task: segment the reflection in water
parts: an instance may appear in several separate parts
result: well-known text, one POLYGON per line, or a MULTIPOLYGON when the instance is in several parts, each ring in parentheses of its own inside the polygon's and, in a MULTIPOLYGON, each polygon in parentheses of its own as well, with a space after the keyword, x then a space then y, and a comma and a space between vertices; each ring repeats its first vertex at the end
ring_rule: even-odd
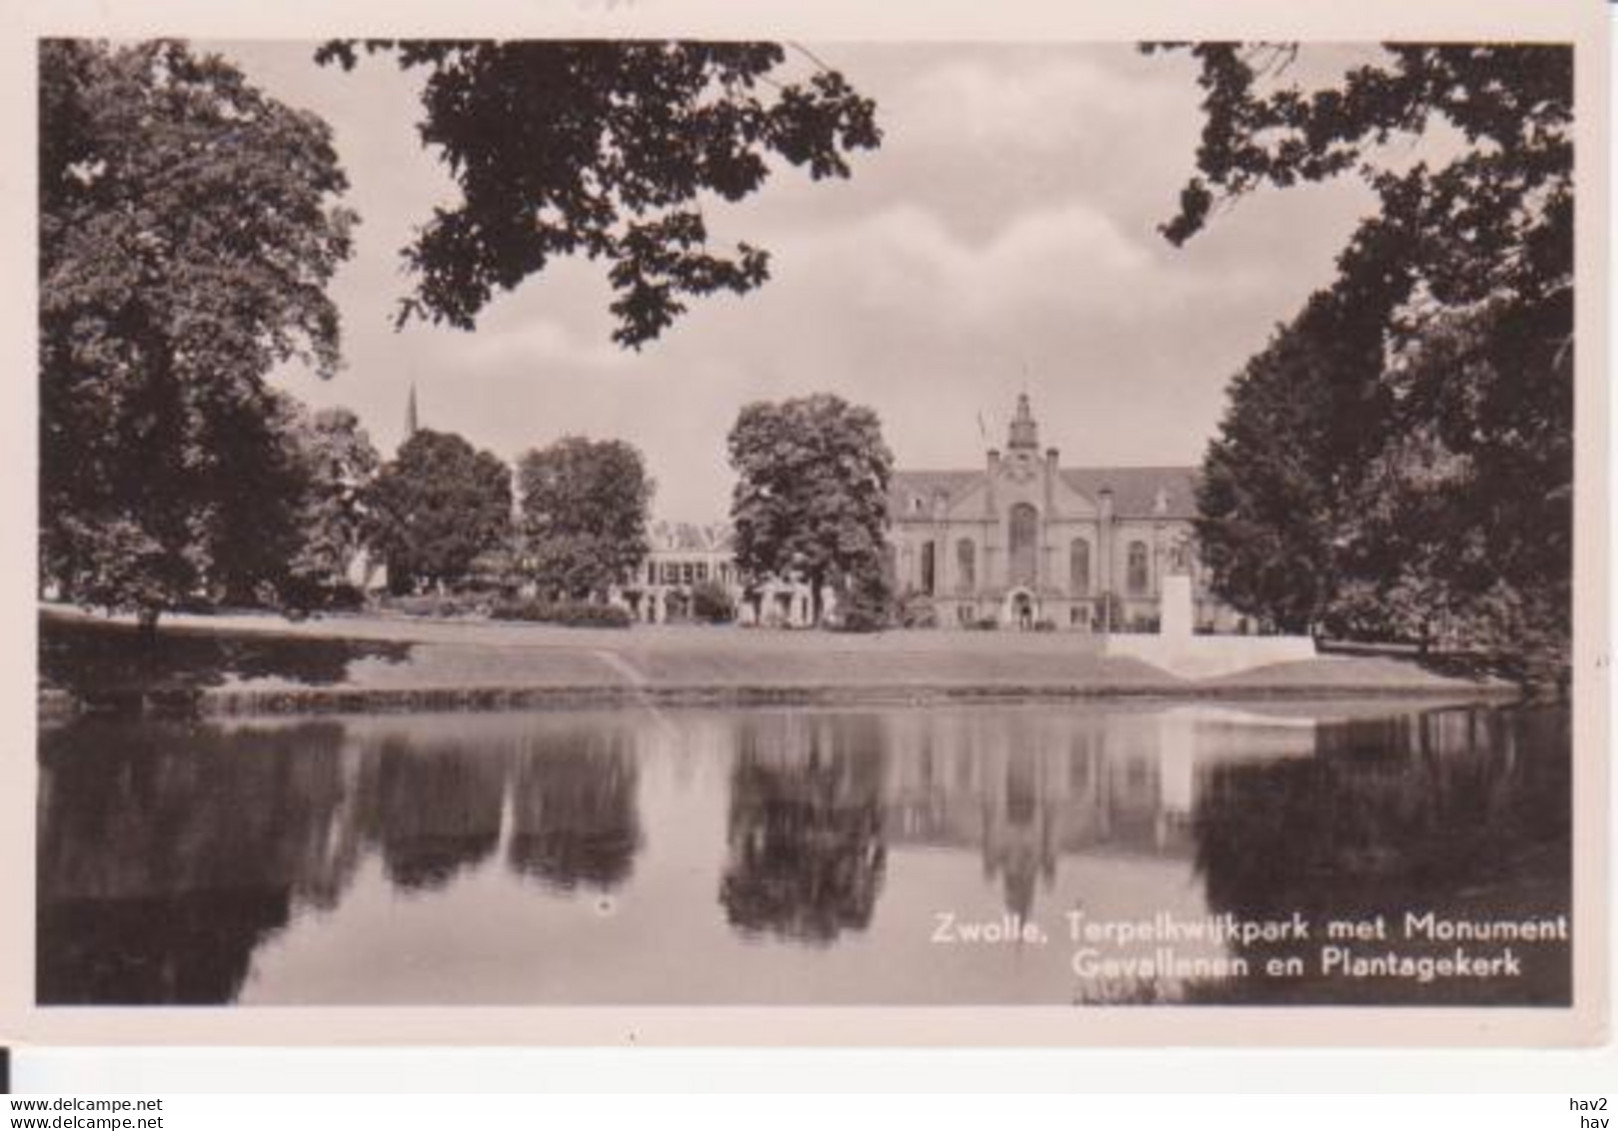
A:
MULTIPOLYGON (((1029 920, 1035 910, 1039 891, 1052 888, 1061 856, 1106 848, 1109 853, 1175 857, 1189 853, 1187 827, 1194 757, 1210 760, 1247 755, 1249 748, 1230 739, 1240 729, 1229 725, 1230 712, 1188 711, 973 714, 896 713, 887 721, 886 738, 892 768, 886 790, 890 841, 898 843, 974 848, 981 853, 983 875, 1000 886, 1004 910, 1029 920)), ((1259 718, 1262 729, 1281 731, 1262 740, 1264 757, 1307 755, 1313 739, 1313 726, 1275 726, 1259 718)))
POLYGON ((738 728, 738 752, 732 772, 728 831, 729 859, 719 890, 729 923, 746 932, 769 932, 791 939, 820 943, 833 941, 842 930, 867 927, 882 883, 885 859, 880 792, 884 755, 874 717, 768 716, 745 718, 738 728))
MULTIPOLYGON (((1404 940, 1403 910, 1432 911, 1439 919, 1481 921, 1563 915, 1570 906, 1571 850, 1568 714, 1551 708, 1502 711, 1456 709, 1341 724, 1322 731, 1314 759, 1220 767, 1203 784, 1196 813, 1197 860, 1211 906, 1251 920, 1301 910, 1317 922, 1373 920, 1386 911, 1388 937, 1413 954, 1423 949, 1404 940)), ((1550 954, 1510 997, 1527 1004, 1568 1004, 1572 997, 1567 945, 1540 943, 1550 954)), ((1339 1000, 1353 985, 1313 977, 1301 984, 1281 980, 1244 990, 1286 999, 1304 991, 1317 1000, 1339 1000)), ((1457 979, 1419 987, 1394 985, 1389 993, 1424 1002, 1462 999, 1477 988, 1457 979)), ((1260 957, 1300 955, 1315 975, 1319 939, 1309 946, 1279 945, 1251 948, 1260 957)), ((1204 996, 1217 1001, 1230 987, 1209 986, 1204 996)), ((1426 952, 1451 954, 1454 945, 1432 945, 1426 952)), ((1363 948, 1370 955, 1390 949, 1383 943, 1363 948)))
POLYGON ((632 873, 634 858, 642 843, 636 798, 638 768, 624 731, 597 732, 583 729, 556 735, 543 746, 525 752, 518 763, 514 792, 515 825, 509 855, 512 868, 564 892, 582 885, 608 891, 624 883, 632 873))
MULTIPOLYGON (((1569 737, 1566 711, 1486 708, 1415 709, 1337 704, 1308 710, 1116 704, 868 711, 551 712, 219 724, 88 721, 41 733, 37 995, 45 1003, 688 1001, 1002 1002, 1151 1001, 1563 1002, 1570 992, 1568 947, 1539 949, 1524 978, 1462 985, 1302 978, 1205 981, 1162 973, 1104 986, 1078 977, 1065 933, 1070 912, 1094 921, 1204 916, 1353 918, 1417 907, 1447 918, 1514 918, 1569 912, 1569 737), (1042 924, 1054 946, 937 945, 932 937, 940 911, 964 922, 1014 918, 1042 924), (581 896, 611 890, 610 906, 581 896)), ((1214 948, 1209 957, 1316 956, 1310 950, 1214 948)))
POLYGON ((405 890, 429 890, 444 887, 456 873, 474 866, 492 854, 500 841, 503 801, 510 760, 501 756, 484 757, 452 743, 414 744, 401 735, 385 738, 375 756, 374 787, 372 840, 378 844, 388 878, 405 890))
POLYGON ((339 761, 342 727, 322 721, 270 731, 224 734, 213 728, 120 728, 92 722, 48 738, 44 745, 38 849, 38 988, 40 1000, 49 1002, 198 1003, 229 1001, 240 991, 253 950, 288 920, 291 903, 308 893, 317 899, 344 883, 344 862, 328 854, 329 825, 344 792, 339 761))
POLYGON ((80 701, 100 710, 137 709, 142 690, 158 687, 169 689, 166 697, 179 706, 195 690, 263 679, 292 684, 333 685, 349 678, 354 664, 364 661, 401 664, 409 655, 413 645, 403 643, 252 634, 227 636, 168 627, 154 638, 142 637, 133 626, 46 615, 40 623, 39 674, 42 685, 69 691, 80 701))

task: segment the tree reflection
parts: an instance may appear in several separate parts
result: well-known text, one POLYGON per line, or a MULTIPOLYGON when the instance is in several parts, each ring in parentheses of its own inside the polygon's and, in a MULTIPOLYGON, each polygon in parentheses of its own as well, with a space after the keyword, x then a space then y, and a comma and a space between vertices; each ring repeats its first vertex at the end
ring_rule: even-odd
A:
POLYGON ((519 762, 514 791, 515 827, 508 856, 513 870, 567 892, 583 885, 609 891, 629 879, 642 839, 637 803, 638 768, 624 732, 577 732, 545 737, 541 748, 526 752, 519 762))
POLYGON ((885 862, 881 792, 885 753, 873 721, 864 717, 747 720, 740 726, 738 754, 732 770, 728 831, 729 857, 719 894, 730 923, 746 933, 770 933, 798 941, 830 943, 844 930, 868 927, 882 882, 885 862))
MULTIPOLYGON (((1556 710, 1455 709, 1323 727, 1315 758, 1220 766, 1206 776, 1195 810, 1197 859, 1211 907, 1250 919, 1303 913, 1318 923, 1386 914, 1399 923, 1406 908, 1456 918, 1517 918, 1565 913, 1570 905, 1571 822, 1568 715, 1556 710)), ((1538 943, 1536 964, 1524 979, 1483 983, 1483 991, 1513 995, 1528 1003, 1565 1003, 1571 990, 1567 948, 1538 943)), ((1480 985, 1442 980, 1423 987, 1376 983, 1370 992, 1434 1001, 1455 992, 1476 1003, 1480 985)), ((1340 979, 1336 985, 1257 979, 1241 988, 1245 994, 1316 994, 1321 1001, 1353 990, 1340 979)), ((1319 939, 1300 947, 1253 950, 1259 958, 1294 952, 1314 969, 1319 939)))
POLYGON ((343 791, 339 754, 342 729, 328 723, 222 733, 218 728, 145 725, 134 729, 90 723, 42 735, 39 838, 36 991, 40 1003, 228 1003, 239 994, 254 950, 268 935, 287 924, 298 902, 346 884, 351 861, 331 855, 332 833, 343 791), (217 756, 228 741, 229 757, 217 756))
POLYGON ((456 873, 486 860, 499 844, 503 800, 510 760, 458 745, 422 745, 391 735, 383 740, 374 760, 371 828, 388 878, 405 891, 426 891, 444 887, 456 873))
POLYGON ((141 694, 160 688, 171 701, 183 702, 187 694, 237 681, 275 679, 302 685, 333 685, 343 681, 356 661, 373 659, 396 664, 408 658, 412 645, 390 642, 328 639, 249 633, 233 635, 168 628, 153 638, 142 636, 133 626, 46 616, 40 618, 39 664, 41 684, 66 691, 97 710, 137 710, 141 694))

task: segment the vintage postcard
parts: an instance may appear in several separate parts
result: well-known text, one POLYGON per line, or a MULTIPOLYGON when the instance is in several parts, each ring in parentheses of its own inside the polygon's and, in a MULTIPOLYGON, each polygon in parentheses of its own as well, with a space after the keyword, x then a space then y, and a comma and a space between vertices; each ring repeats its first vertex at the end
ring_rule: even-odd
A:
POLYGON ((4 328, 12 365, 7 916, 4 1038, 26 1042, 309 1043, 1589 1046, 1608 1039, 1607 657, 1608 22, 1596 3, 1401 6, 1381 2, 1305 20, 1294 5, 1149 5, 1088 17, 1043 4, 828 14, 594 4, 356 13, 319 25, 155 3, 115 19, 91 5, 32 6, 8 37, 14 280, 4 328))

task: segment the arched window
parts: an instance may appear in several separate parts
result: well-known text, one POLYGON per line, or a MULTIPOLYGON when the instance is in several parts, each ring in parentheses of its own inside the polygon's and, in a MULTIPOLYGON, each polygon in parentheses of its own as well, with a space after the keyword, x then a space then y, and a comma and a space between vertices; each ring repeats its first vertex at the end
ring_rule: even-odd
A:
POLYGON ((922 592, 931 595, 935 593, 936 577, 935 545, 931 540, 922 544, 920 588, 922 592))
POLYGON ((1009 537, 1010 577, 1011 584, 1015 586, 1032 586, 1036 583, 1037 566, 1038 513, 1032 505, 1025 503, 1018 503, 1011 508, 1009 537))
POLYGON ((959 539, 956 544, 957 558, 957 589, 964 594, 975 591, 975 543, 970 539, 959 539))
POLYGON ((1145 542, 1136 540, 1129 543, 1127 565, 1127 589, 1130 594, 1137 596, 1147 594, 1150 585, 1148 547, 1145 542))
POLYGON ((1091 586, 1090 545, 1085 539, 1077 538, 1072 541, 1070 549, 1070 591, 1073 596, 1088 596, 1091 586))

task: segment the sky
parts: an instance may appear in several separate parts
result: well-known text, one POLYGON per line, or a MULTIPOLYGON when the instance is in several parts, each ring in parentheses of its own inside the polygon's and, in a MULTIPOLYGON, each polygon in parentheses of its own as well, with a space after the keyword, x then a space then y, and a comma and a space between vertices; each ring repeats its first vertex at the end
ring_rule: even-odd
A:
MULTIPOLYGON (((694 299, 688 314, 637 353, 614 345, 603 265, 560 260, 486 308, 474 333, 416 323, 394 330, 396 303, 411 287, 398 255, 435 204, 452 204, 458 192, 435 156, 417 141, 418 80, 379 55, 346 72, 313 64, 311 43, 199 44, 235 60, 267 93, 328 120, 352 186, 345 202, 360 213, 355 252, 331 287, 343 321, 345 368, 329 381, 290 365, 273 379, 311 405, 352 407, 385 457, 401 442, 409 388, 415 384, 422 426, 457 433, 508 460, 567 435, 625 439, 642 450, 656 484, 655 517, 705 523, 725 518, 734 477, 725 461, 725 436, 743 404, 829 391, 876 409, 898 468, 978 468, 986 443, 1001 446, 1018 392, 1029 393, 1044 445, 1059 447, 1064 466, 1196 465, 1217 430, 1230 378, 1334 271, 1334 257, 1374 200, 1357 180, 1257 193, 1218 213, 1209 229, 1178 250, 1158 234, 1192 169, 1201 122, 1193 63, 1181 54, 1142 56, 1129 44, 810 44, 876 104, 882 147, 853 154, 850 180, 817 182, 783 164, 758 193, 738 203, 704 205, 715 243, 743 240, 770 250, 772 279, 752 294, 694 299)), ((1362 52, 1315 46, 1304 66, 1329 74, 1362 52)), ((807 75, 807 57, 790 51, 783 78, 807 75)))

